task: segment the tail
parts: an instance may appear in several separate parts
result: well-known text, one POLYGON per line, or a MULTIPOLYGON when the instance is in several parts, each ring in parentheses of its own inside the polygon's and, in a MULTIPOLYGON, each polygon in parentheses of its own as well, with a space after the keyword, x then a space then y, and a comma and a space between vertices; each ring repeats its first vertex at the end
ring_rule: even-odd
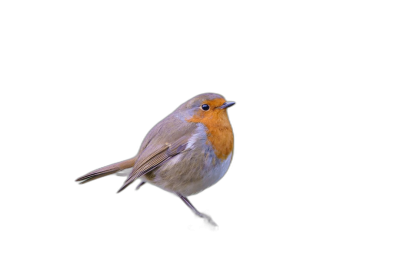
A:
POLYGON ((133 167, 135 163, 137 158, 133 156, 133 158, 119 162, 94 170, 76 179, 76 181, 81 183, 82 184, 108 175, 113 174, 125 169, 133 167))

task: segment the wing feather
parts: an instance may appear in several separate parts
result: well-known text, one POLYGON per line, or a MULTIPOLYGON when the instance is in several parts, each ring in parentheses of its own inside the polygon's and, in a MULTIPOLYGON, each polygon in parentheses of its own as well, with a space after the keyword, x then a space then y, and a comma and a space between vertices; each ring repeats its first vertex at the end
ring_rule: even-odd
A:
POLYGON ((163 164, 173 157, 181 153, 186 150, 188 142, 188 138, 186 136, 179 139, 172 144, 166 143, 155 149, 151 151, 149 148, 144 149, 143 153, 138 158, 135 164, 131 173, 123 185, 119 190, 118 193, 122 191, 137 179, 163 164))

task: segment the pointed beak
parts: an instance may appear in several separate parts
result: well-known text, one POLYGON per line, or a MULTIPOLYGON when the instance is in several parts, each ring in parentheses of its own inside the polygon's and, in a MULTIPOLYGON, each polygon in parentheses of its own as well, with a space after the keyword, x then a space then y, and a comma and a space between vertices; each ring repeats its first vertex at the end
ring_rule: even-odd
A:
POLYGON ((232 101, 228 101, 226 102, 218 108, 222 109, 225 109, 234 105, 236 103, 232 101))

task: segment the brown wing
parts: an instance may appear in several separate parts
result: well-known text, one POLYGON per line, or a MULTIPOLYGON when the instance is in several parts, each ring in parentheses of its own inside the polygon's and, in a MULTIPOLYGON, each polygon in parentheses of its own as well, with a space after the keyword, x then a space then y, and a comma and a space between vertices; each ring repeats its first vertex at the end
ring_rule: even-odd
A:
POLYGON ((147 173, 151 171, 164 163, 173 157, 179 154, 185 150, 188 143, 187 137, 182 137, 184 138, 179 139, 173 143, 166 143, 158 147, 153 150, 147 148, 139 157, 133 168, 131 173, 123 185, 119 190, 118 193, 123 190, 138 178, 147 173))

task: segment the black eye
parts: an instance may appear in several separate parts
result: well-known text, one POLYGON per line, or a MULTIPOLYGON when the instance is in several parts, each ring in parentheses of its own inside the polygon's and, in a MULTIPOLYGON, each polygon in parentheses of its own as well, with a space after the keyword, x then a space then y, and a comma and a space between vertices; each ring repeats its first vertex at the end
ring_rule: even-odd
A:
POLYGON ((209 110, 210 107, 208 106, 210 105, 204 104, 201 106, 202 110, 206 111, 209 110))

